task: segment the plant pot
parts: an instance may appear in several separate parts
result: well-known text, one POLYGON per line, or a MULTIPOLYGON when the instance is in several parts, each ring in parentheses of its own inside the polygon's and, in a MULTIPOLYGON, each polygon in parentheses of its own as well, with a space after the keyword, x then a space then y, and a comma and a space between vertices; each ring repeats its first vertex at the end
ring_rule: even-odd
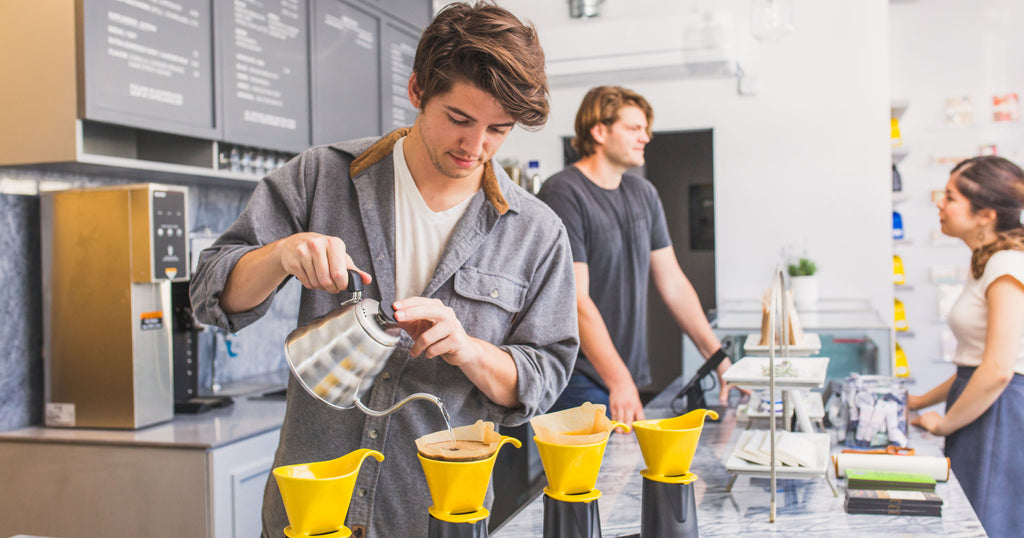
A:
POLYGON ((819 298, 819 292, 818 279, 816 275, 808 276, 794 276, 790 278, 791 289, 795 305, 799 308, 811 308, 815 306, 819 298))

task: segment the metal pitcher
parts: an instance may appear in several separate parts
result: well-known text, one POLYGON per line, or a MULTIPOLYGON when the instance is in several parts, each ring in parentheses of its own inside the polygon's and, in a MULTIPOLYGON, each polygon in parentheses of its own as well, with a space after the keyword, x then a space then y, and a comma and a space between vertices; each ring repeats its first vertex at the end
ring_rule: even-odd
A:
POLYGON ((382 416, 392 412, 412 399, 428 399, 441 407, 439 397, 421 392, 413 394, 384 411, 377 411, 366 407, 360 400, 384 366, 400 340, 400 332, 391 307, 369 298, 362 299, 363 286, 360 274, 350 269, 348 290, 353 295, 337 309, 291 332, 285 342, 285 353, 289 367, 306 391, 331 406, 340 409, 356 408, 369 415, 382 416))

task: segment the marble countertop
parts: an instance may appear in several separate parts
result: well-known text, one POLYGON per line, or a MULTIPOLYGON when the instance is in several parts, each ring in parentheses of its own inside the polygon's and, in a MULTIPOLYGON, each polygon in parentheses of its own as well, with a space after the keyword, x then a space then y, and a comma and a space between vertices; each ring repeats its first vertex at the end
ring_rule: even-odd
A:
MULTIPOLYGON (((706 422, 691 470, 698 475, 695 488, 701 536, 770 535, 790 536, 805 535, 866 536, 873 535, 976 537, 986 535, 955 477, 938 484, 936 491, 944 500, 941 517, 930 517, 846 514, 844 507, 845 480, 836 480, 830 468, 829 476, 840 495, 834 497, 824 478, 777 480, 776 523, 769 523, 770 501, 770 482, 768 478, 740 476, 730 492, 725 491, 731 477, 724 467, 724 462, 745 423, 737 424, 735 409, 728 409, 718 423, 706 422)), ((599 503, 602 536, 608 538, 636 535, 640 527, 642 479, 638 472, 645 468, 635 435, 613 434, 610 438, 596 486, 602 493, 599 503)), ((543 493, 530 502, 491 535, 495 538, 543 535, 543 493)), ((646 418, 663 418, 676 415, 669 408, 671 399, 681 387, 681 381, 677 380, 645 408, 646 418)), ((941 455, 941 440, 912 427, 911 444, 921 455, 941 455)), ((843 448, 833 444, 833 452, 843 448)))
POLYGON ((275 388, 284 388, 287 378, 287 370, 245 380, 225 387, 218 395, 234 396, 232 405, 198 414, 178 414, 170 421, 135 430, 96 429, 80 428, 75 429, 34 426, 6 432, 0 432, 0 442, 21 442, 72 443, 110 445, 127 445, 195 449, 212 449, 277 429, 282 425, 286 407, 284 399, 262 399, 253 397, 275 388))

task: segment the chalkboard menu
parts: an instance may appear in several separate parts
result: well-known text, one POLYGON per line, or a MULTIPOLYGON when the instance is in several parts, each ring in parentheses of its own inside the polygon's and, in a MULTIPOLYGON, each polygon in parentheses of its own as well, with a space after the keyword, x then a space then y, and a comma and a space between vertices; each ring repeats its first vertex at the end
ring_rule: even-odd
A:
POLYGON ((216 2, 214 30, 218 40, 218 61, 221 66, 222 82, 221 106, 224 140, 231 143, 288 151, 301 151, 310 145, 309 66, 308 62, 307 7, 306 0, 233 0, 216 2))
POLYGON ((418 112, 408 98, 408 80, 412 72, 419 36, 400 29, 394 25, 385 23, 382 34, 382 60, 384 80, 381 97, 381 122, 386 132, 396 128, 412 125, 418 112))
POLYGON ((211 0, 83 0, 84 116, 89 119, 192 136, 212 138, 219 134, 214 105, 214 85, 211 0))
POLYGON ((305 150, 311 145, 377 135, 414 123, 417 113, 406 94, 421 27, 429 22, 431 0, 76 0, 65 8, 78 10, 81 71, 76 79, 80 105, 76 119, 82 119, 83 153, 203 167, 229 168, 232 153, 261 155, 305 150))
POLYGON ((313 145, 323 144, 381 134, 381 121, 378 104, 380 97, 380 64, 378 60, 380 41, 380 18, 347 2, 336 0, 313 0, 311 52, 312 57, 313 145))

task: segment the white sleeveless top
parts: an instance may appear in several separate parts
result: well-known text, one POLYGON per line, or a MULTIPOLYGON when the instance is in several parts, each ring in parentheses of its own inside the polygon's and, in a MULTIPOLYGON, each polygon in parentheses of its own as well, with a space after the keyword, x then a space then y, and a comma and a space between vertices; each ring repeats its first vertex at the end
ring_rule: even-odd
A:
POLYGON ((456 225, 471 201, 472 195, 447 210, 435 212, 428 207, 417 187, 404 157, 404 137, 396 142, 393 152, 395 175, 395 266, 396 300, 421 295, 433 274, 456 225))
MULTIPOLYGON (((948 323, 958 342, 953 362, 961 366, 976 366, 980 365, 984 350, 989 308, 986 292, 989 286, 997 279, 1005 275, 1009 275, 1024 285, 1024 252, 1012 250, 1003 250, 993 254, 987 263, 982 276, 976 280, 972 275, 965 284, 963 291, 951 309, 948 318, 948 323)), ((1024 334, 1018 344, 1015 372, 1024 375, 1024 334)))

